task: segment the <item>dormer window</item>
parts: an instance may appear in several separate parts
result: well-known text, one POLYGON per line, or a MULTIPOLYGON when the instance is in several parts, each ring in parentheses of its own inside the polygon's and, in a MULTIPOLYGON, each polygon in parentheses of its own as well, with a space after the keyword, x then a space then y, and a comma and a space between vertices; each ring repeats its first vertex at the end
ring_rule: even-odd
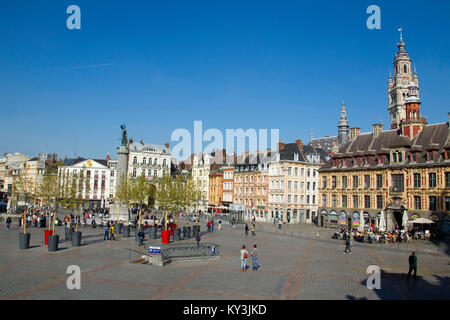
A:
POLYGON ((428 151, 427 154, 427 161, 433 161, 434 155, 432 150, 430 151, 428 151))

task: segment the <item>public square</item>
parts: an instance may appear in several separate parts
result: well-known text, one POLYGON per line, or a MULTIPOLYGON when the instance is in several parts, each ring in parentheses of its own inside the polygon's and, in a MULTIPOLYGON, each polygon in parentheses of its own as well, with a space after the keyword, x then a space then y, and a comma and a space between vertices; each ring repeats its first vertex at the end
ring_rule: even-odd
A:
MULTIPOLYGON (((219 231, 203 234, 201 241, 220 245, 219 259, 213 260, 169 264, 163 267, 144 264, 129 263, 128 248, 145 252, 144 248, 138 246, 133 237, 125 238, 116 234, 117 241, 103 241, 103 228, 93 229, 89 227, 83 229, 82 247, 73 247, 69 241, 64 241, 64 227, 56 228, 60 236, 59 251, 49 253, 43 239, 44 229, 28 228, 31 235, 30 249, 20 251, 18 237, 19 230, 16 223, 9 232, 2 223, 0 231, 0 298, 9 300, 36 299, 82 299, 213 300, 243 299, 248 300, 281 300, 330 299, 334 300, 361 299, 375 300, 406 299, 448 299, 450 295, 450 266, 449 249, 445 243, 435 244, 425 241, 416 241, 408 244, 374 245, 356 243, 352 248, 352 254, 343 254, 344 241, 329 238, 332 231, 308 226, 301 229, 297 226, 285 226, 281 231, 269 224, 256 226, 256 236, 246 236, 242 224, 233 230, 227 223, 219 231), (240 272, 239 250, 243 244, 249 248, 256 243, 261 253, 259 260, 260 271, 240 272), (381 267, 381 290, 369 290, 365 284, 368 277, 367 268, 370 264, 381 267), (65 284, 70 274, 66 273, 68 265, 78 265, 81 270, 81 289, 69 290, 65 284), (408 270, 408 257, 412 249, 416 251, 418 259, 418 279, 407 281, 405 277, 408 270), (319 230, 321 238, 316 238, 319 230)), ((146 237, 145 246, 161 243, 161 239, 150 240, 146 237)), ((195 243, 194 237, 176 243, 195 243)))

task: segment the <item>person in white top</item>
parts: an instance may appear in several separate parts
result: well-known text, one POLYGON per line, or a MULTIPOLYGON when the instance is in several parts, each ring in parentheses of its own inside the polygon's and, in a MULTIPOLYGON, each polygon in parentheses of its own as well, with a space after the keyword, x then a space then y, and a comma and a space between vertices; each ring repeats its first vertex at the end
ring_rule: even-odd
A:
POLYGON ((247 264, 248 252, 245 248, 247 247, 244 245, 243 244, 241 251, 240 250, 241 267, 241 271, 246 271, 247 269, 247 264))

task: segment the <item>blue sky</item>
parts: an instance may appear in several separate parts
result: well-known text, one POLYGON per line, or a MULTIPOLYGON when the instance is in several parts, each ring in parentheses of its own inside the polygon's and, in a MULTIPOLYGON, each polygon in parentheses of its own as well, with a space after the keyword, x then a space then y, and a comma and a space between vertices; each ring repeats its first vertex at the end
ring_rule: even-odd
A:
POLYGON ((172 131, 178 128, 185 128, 193 132, 194 119, 203 121, 204 128, 232 129, 243 128, 279 128, 282 141, 292 142, 300 138, 308 142, 311 129, 316 137, 336 134, 341 101, 345 97, 350 124, 369 132, 373 123, 382 121, 386 130, 390 125, 387 108, 387 82, 399 37, 398 28, 403 26, 406 49, 416 65, 420 83, 423 116, 431 123, 446 122, 450 104, 450 36, 450 1, 304 1, 167 1, 104 1, 98 0, 48 1, 2 0, 0 4, 0 109, 2 114, 0 152, 22 152, 32 155, 42 152, 56 152, 60 157, 73 156, 75 137, 77 141, 77 155, 105 158, 107 151, 116 159, 116 148, 120 142, 120 124, 126 123, 129 136, 148 143, 161 144, 169 142, 172 131), (66 26, 66 7, 76 3, 81 9, 81 30, 68 30, 66 26), (367 6, 375 4, 381 8, 381 30, 370 30, 366 28, 367 6))

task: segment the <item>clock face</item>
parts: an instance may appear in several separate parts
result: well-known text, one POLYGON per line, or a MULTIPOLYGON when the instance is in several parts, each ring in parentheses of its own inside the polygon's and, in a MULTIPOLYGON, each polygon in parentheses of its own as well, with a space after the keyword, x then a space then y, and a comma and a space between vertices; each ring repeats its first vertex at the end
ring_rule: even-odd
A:
POLYGON ((93 161, 89 160, 87 162, 87 166, 90 167, 91 167, 93 163, 91 162, 93 161))

